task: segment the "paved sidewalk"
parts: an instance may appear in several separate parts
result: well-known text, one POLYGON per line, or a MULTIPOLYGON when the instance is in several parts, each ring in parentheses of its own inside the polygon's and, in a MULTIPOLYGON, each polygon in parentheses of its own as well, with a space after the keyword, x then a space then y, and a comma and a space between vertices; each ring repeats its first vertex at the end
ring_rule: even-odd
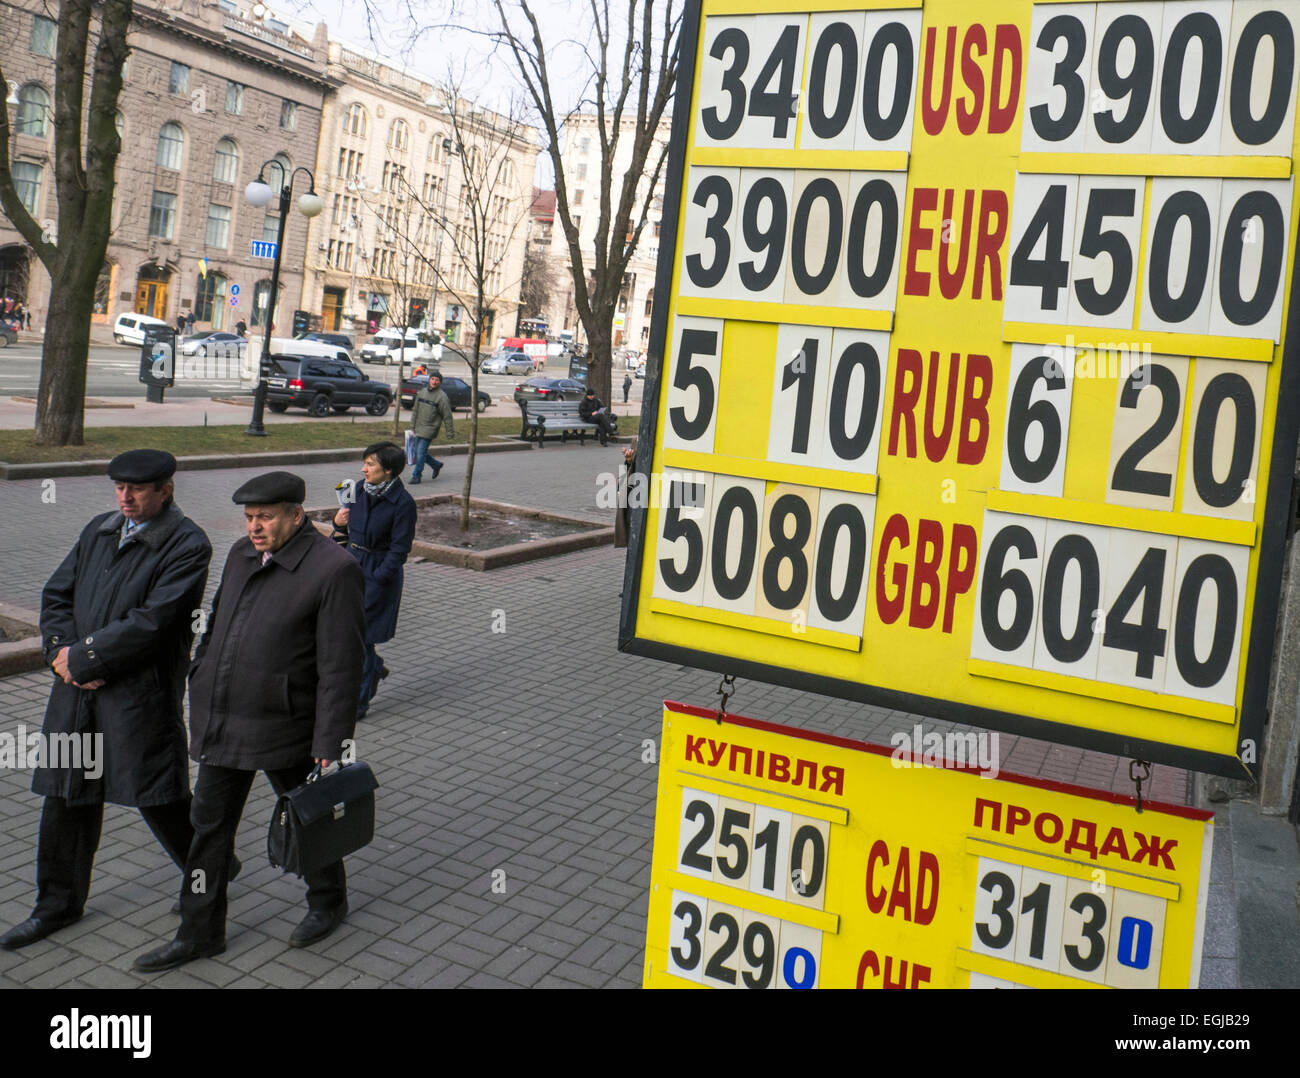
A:
MULTIPOLYGON (((718 676, 616 652, 623 552, 603 548, 481 574, 428 563, 409 565, 397 639, 381 648, 391 672, 358 734, 359 752, 379 776, 377 841, 347 861, 352 909, 345 928, 319 948, 292 951, 284 941, 304 912, 303 885, 266 864, 264 835, 274 795, 263 777, 254 786, 237 844, 246 870, 231 888, 228 952, 155 978, 140 978, 129 969, 136 954, 172 937, 178 921, 167 911, 179 884, 177 874, 134 810, 109 807, 86 920, 27 950, 0 954, 0 986, 411 986, 634 987, 641 979, 657 767, 641 763, 643 738, 658 739, 664 698, 709 705, 718 676), (502 611, 507 632, 492 633, 502 611)), ((39 481, 0 483, 0 599, 36 607, 42 585, 90 516, 113 505, 107 479, 59 478, 55 504, 43 504, 39 481)), ((545 451, 479 458, 474 493, 608 522, 611 513, 596 509, 597 473, 617 468, 618 450, 559 446, 545 451)), ((891 731, 911 728, 912 716, 741 680, 731 708, 739 713, 886 743, 891 731)), ((29 772, 1 771, 0 776, 0 924, 17 923, 30 912, 39 799, 28 792, 29 772)), ((1129 793, 1126 760, 1005 735, 1001 738, 1003 769, 1129 793)), ((242 531, 229 494, 258 468, 181 474, 177 503, 211 535, 216 553, 208 592, 214 591, 225 552, 242 531)), ((0 728, 39 727, 50 678, 40 672, 0 681, 0 728)), ((343 465, 302 467, 312 504, 329 505, 343 465)), ((1157 766, 1150 797, 1185 804, 1190 786, 1185 772, 1157 766)), ((1207 953, 1207 983, 1236 983, 1227 944, 1207 953)), ((451 457, 439 481, 420 495, 459 490, 465 458, 451 457)))

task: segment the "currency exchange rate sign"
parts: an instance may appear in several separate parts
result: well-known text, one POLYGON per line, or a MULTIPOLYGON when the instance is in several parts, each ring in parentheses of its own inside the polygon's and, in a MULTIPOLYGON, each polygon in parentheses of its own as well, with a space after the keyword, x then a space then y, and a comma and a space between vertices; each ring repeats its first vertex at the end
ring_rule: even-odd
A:
POLYGON ((1139 815, 1130 800, 1054 783, 933 766, 884 748, 732 716, 720 724, 711 712, 669 702, 665 707, 646 948, 645 986, 742 988, 1197 987, 1214 821, 1208 812, 1147 802, 1139 815))
POLYGON ((645 517, 634 535, 621 644, 632 651, 926 714, 1234 775, 1255 764, 1265 707, 1295 448, 1300 381, 1287 339, 1294 266, 1298 2, 1255 0, 1065 3, 1012 0, 793 4, 708 0, 689 8, 658 291, 668 299, 654 329, 659 369, 647 392, 656 437, 643 451, 645 517))

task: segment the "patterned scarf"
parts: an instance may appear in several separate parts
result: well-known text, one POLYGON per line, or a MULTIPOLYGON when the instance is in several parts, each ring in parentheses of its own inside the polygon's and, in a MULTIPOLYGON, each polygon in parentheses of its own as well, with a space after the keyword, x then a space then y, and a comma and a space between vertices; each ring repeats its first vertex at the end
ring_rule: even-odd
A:
POLYGON ((380 497, 386 492, 397 477, 393 477, 381 484, 377 485, 373 484, 368 481, 363 481, 364 490, 369 495, 376 497, 380 497))

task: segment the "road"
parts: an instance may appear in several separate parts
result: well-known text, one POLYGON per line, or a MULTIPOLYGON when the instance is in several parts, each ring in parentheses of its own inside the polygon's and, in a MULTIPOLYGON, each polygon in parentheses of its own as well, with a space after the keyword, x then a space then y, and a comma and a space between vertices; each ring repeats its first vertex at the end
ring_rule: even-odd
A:
MULTIPOLYGON (((87 397, 144 397, 144 387, 139 381, 139 347, 111 344, 92 344, 89 350, 87 397)), ((0 397, 34 396, 38 388, 41 344, 23 342, 0 349, 0 397)), ((202 398, 245 392, 249 387, 235 378, 208 377, 220 371, 214 359, 206 370, 200 371, 202 361, 193 360, 189 371, 205 376, 186 377, 186 367, 180 367, 176 384, 165 392, 167 400, 202 398)), ((480 374, 480 387, 496 400, 510 400, 522 376, 480 374)), ((370 379, 392 383, 396 378, 396 366, 358 363, 370 379)), ((450 355, 440 367, 445 374, 469 378, 468 363, 450 355)), ((644 381, 635 379, 630 400, 640 401, 644 381)), ((621 403, 622 372, 615 371, 615 400, 621 403)), ((543 373, 562 377, 567 370, 558 367, 543 373)))

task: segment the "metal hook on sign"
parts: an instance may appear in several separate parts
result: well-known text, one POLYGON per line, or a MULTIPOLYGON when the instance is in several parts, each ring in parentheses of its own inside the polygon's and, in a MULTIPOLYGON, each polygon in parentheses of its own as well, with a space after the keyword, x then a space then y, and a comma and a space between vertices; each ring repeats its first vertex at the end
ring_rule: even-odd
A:
POLYGON ((717 690, 720 700, 717 711, 717 722, 721 723, 725 715, 725 710, 728 700, 735 692, 735 680, 733 675, 724 674, 720 682, 717 690))
POLYGON ((1142 783, 1150 781, 1152 765, 1148 761, 1132 760, 1129 767, 1129 779, 1134 782, 1136 790, 1136 810, 1139 814, 1143 811, 1142 804, 1142 783))

